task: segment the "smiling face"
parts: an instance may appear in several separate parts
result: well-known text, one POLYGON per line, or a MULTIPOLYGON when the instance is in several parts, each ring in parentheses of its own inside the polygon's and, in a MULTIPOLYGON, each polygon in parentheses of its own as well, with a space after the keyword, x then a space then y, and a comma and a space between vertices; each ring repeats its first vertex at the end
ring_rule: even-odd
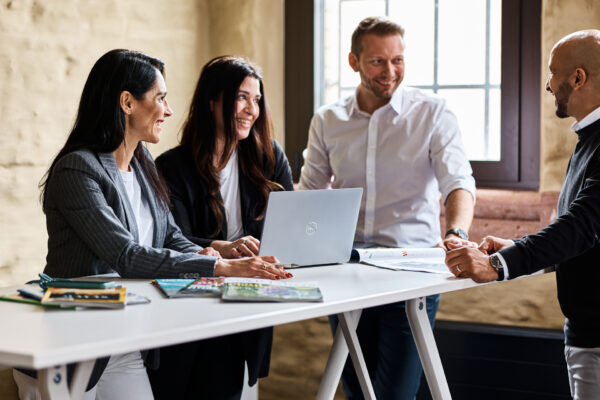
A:
POLYGON ((359 104, 364 111, 371 112, 383 105, 388 103, 394 92, 403 80, 404 72, 404 41, 399 34, 380 36, 373 34, 366 34, 362 39, 362 50, 358 56, 350 52, 349 62, 354 71, 359 72, 361 79, 358 93, 359 104))
POLYGON ((568 109, 568 105, 573 89, 568 80, 568 77, 561 64, 560 54, 557 54, 557 49, 555 48, 551 54, 549 61, 549 75, 546 84, 546 90, 552 94, 555 98, 555 114, 560 118, 566 118, 570 116, 568 109))
POLYGON ((150 90, 148 90, 140 100, 130 97, 130 108, 125 111, 127 115, 126 119, 128 140, 141 141, 152 143, 158 143, 160 139, 160 134, 162 130, 162 124, 166 118, 172 115, 172 111, 166 99, 167 92, 165 82, 162 74, 157 71, 155 83, 150 90))
MULTIPOLYGON (((260 114, 260 110, 259 103, 261 99, 260 83, 255 77, 247 76, 239 87, 234 106, 235 110, 234 120, 234 124, 236 131, 236 136, 237 140, 241 140, 246 139, 249 135, 252 127, 260 114)), ((215 102, 212 110, 215 121, 217 134, 224 135, 224 130, 223 113, 222 108, 223 106, 222 93, 215 102)))

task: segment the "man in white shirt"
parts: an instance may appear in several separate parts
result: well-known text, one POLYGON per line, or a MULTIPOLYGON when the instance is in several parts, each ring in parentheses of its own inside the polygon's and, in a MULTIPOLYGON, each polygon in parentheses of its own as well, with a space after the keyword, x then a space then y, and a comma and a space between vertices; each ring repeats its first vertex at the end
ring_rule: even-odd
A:
MULTIPOLYGON (((475 186, 471 168, 463 148, 456 118, 446 107, 444 100, 415 89, 400 87, 404 74, 404 30, 398 25, 384 18, 365 18, 353 33, 349 65, 361 76, 361 82, 353 95, 318 110, 311 122, 306 158, 300 181, 300 189, 362 187, 364 191, 355 239, 357 246, 429 247, 443 244, 440 229, 440 192, 444 202, 447 231, 445 240, 458 237, 465 239, 472 220, 475 186)), ((418 389, 422 369, 405 313, 404 302, 364 310, 357 331, 376 396, 383 399, 413 399, 418 389)), ((344 389, 348 398, 363 398, 352 364, 347 361, 342 378, 344 389)), ((435 318, 439 296, 427 298, 427 310, 432 325, 435 318)), ((333 320, 334 329, 338 321, 333 320)))

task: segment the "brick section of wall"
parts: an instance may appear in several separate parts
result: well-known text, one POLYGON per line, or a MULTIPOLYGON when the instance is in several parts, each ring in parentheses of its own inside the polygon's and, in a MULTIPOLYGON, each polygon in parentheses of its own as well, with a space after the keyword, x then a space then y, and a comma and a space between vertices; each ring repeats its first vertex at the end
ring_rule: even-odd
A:
MULTIPOLYGON (((439 319, 549 328, 560 328, 564 321, 556 296, 555 273, 548 273, 502 283, 486 287, 480 287, 442 295, 438 315, 439 319)), ((486 234, 506 238, 516 238, 536 232, 552 221, 556 216, 556 208, 558 193, 545 193, 499 190, 478 190, 473 223, 470 230, 470 239, 479 243, 486 234)), ((445 224, 443 215, 440 221, 445 224)))

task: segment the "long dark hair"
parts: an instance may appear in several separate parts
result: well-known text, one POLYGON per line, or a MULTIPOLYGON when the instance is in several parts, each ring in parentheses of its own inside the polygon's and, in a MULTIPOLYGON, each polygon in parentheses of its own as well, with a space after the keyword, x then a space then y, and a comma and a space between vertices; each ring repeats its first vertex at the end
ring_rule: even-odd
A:
MULTIPOLYGON (((183 127, 181 144, 191 149, 198 173, 207 184, 209 205, 216 221, 214 237, 220 232, 223 221, 223 204, 220 194, 220 178, 218 169, 213 165, 213 158, 216 151, 217 140, 215 119, 211 110, 211 102, 215 102, 221 95, 224 126, 224 149, 218 164, 222 165, 236 145, 242 171, 255 186, 266 201, 270 192, 284 189, 281 185, 268 179, 275 167, 275 157, 272 145, 272 124, 265 96, 260 69, 246 59, 232 56, 222 56, 213 59, 204 66, 197 84, 187 119, 183 127), (259 80, 260 88, 259 115, 246 139, 238 141, 235 121, 236 101, 240 87, 246 76, 259 80)), ((257 219, 263 218, 266 209, 262 209, 257 219)))
MULTIPOLYGON (((151 89, 155 82, 158 73, 164 74, 164 63, 158 59, 139 52, 120 49, 116 49, 108 52, 98 59, 92 68, 83 89, 75 122, 65 144, 54 159, 40 183, 42 205, 46 212, 46 191, 47 185, 57 161, 65 155, 78 150, 87 149, 96 152, 113 152, 122 144, 125 138, 125 117, 120 105, 120 96, 123 91, 128 91, 138 100, 143 99, 146 92, 151 89)), ((145 155, 144 150, 140 141, 135 149, 134 154, 155 193, 166 207, 170 204, 166 188, 159 178, 151 160, 145 155)))

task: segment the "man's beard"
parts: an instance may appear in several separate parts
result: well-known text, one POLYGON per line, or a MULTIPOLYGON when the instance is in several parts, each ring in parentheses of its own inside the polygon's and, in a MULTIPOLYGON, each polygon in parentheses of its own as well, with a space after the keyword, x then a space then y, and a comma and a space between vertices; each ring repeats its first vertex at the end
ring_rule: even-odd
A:
POLYGON ((566 80, 560 84, 558 89, 555 93, 556 107, 555 113, 557 117, 562 118, 566 118, 570 116, 567 112, 567 104, 570 97, 572 93, 573 89, 566 80))

